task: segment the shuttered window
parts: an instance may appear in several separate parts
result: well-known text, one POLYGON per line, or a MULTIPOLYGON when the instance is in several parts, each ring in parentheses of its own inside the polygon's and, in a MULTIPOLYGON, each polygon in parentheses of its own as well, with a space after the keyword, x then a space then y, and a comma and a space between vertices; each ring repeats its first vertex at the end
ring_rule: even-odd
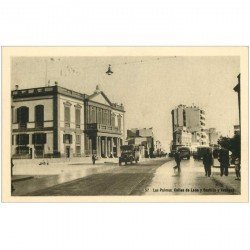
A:
POLYGON ((64 109, 64 114, 65 126, 68 127, 70 126, 70 107, 65 106, 64 109))
POLYGON ((36 144, 34 145, 41 144, 46 144, 46 133, 36 133, 32 135, 32 144, 36 144))
POLYGON ((39 105, 35 106, 35 124, 36 128, 39 128, 44 126, 44 106, 42 105, 39 105))
POLYGON ((16 144, 19 145, 25 145, 29 144, 29 135, 27 134, 20 134, 16 136, 16 144))
POLYGON ((76 128, 80 128, 81 119, 80 118, 80 111, 81 110, 77 109, 75 111, 75 118, 76 128))

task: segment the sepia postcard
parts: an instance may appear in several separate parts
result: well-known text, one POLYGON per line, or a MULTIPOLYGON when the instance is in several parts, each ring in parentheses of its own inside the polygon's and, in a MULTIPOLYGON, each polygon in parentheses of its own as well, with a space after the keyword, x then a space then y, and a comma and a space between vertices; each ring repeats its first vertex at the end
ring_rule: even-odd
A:
POLYGON ((248 47, 2 47, 2 202, 248 202, 249 193, 248 160, 248 47))

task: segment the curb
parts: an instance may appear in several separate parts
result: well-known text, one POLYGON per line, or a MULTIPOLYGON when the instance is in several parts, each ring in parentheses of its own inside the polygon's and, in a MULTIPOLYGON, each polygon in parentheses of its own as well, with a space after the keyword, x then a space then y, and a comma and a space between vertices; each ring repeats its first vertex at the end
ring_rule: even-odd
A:
POLYGON ((11 180, 12 183, 16 182, 23 181, 27 180, 32 179, 35 177, 33 176, 27 176, 29 177, 25 177, 17 179, 11 180))

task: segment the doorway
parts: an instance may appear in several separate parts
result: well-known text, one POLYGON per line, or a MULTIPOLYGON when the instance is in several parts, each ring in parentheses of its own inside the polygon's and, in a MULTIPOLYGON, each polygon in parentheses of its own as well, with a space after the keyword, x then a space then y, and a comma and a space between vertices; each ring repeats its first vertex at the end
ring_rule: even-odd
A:
POLYGON ((66 157, 69 158, 70 158, 70 146, 66 146, 66 157))

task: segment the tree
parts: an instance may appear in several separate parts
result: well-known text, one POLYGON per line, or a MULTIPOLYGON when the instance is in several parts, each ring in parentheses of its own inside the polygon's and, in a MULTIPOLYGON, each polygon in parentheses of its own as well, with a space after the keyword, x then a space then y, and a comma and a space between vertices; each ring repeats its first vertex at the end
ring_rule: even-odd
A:
POLYGON ((232 152, 233 156, 238 157, 240 157, 241 149, 241 139, 240 135, 233 135, 235 136, 231 138, 227 137, 220 137, 219 141, 218 139, 218 144, 222 147, 227 149, 232 152))

